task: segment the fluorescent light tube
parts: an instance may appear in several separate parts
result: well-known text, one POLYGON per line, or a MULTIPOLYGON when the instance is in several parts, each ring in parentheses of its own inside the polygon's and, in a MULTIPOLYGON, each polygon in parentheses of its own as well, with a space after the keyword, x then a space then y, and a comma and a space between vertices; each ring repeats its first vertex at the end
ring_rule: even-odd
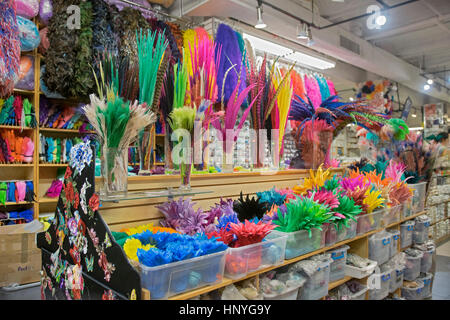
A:
POLYGON ((283 56, 287 54, 289 54, 293 52, 293 50, 277 44, 249 35, 245 33, 244 32, 243 37, 244 39, 248 39, 254 49, 262 51, 278 56, 283 56))
POLYGON ((285 57, 285 58, 296 62, 300 64, 300 65, 304 65, 312 67, 323 70, 333 68, 335 67, 336 63, 332 61, 323 59, 324 58, 319 58, 306 54, 299 52, 295 52, 291 54, 285 57))

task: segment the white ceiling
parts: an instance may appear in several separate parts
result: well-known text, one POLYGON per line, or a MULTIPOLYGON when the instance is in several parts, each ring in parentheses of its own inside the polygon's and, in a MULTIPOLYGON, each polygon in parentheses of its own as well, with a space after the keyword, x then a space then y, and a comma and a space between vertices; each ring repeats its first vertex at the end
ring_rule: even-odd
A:
MULTIPOLYGON (((387 17, 387 23, 380 29, 368 30, 366 23, 367 18, 362 18, 341 24, 343 28, 381 48, 427 72, 442 71, 450 68, 450 0, 420 0, 395 8, 386 10, 383 14, 387 17)), ((368 0, 347 0, 343 3, 330 0, 316 0, 314 2, 318 9, 320 16, 334 23, 365 14, 368 5, 377 5, 383 9, 382 3, 392 6, 406 2, 408 0, 386 0, 382 1, 368 0)), ((450 72, 435 74, 446 81, 446 85, 450 89, 450 72)), ((306 0, 292 0, 301 5, 311 7, 311 1, 306 0)))

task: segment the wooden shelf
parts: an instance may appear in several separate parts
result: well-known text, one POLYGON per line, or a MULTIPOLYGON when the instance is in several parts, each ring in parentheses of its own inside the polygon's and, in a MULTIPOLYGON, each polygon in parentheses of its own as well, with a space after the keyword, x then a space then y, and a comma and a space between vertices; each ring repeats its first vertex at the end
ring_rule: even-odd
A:
POLYGON ((156 137, 165 137, 165 134, 155 134, 156 137))
POLYGON ((95 131, 80 132, 78 129, 65 129, 53 128, 39 127, 39 131, 46 132, 68 133, 85 134, 95 133, 95 131))
POLYGON ((22 201, 20 202, 6 202, 5 205, 1 204, 0 203, 0 207, 4 206, 8 206, 21 205, 33 204, 33 202, 22 201))
POLYGON ((438 223, 442 222, 448 219, 449 219, 449 217, 445 217, 445 218, 440 219, 430 224, 430 225, 434 225, 438 223))
POLYGON ((31 90, 27 90, 19 89, 14 88, 13 93, 25 94, 32 95, 35 93, 35 92, 31 90))
POLYGON ((2 163, 1 162, 0 167, 34 167, 34 164, 30 163, 32 164, 24 163, 2 163))
POLYGON ((34 128, 28 127, 24 127, 22 128, 21 126, 11 125, 0 125, 0 129, 7 129, 20 130, 27 131, 34 130, 34 128))
POLYGON ((153 164, 158 165, 165 165, 165 163, 163 162, 156 162, 153 164))
POLYGON ((68 163, 41 163, 40 162, 39 167, 66 167, 70 164, 68 163))
POLYGON ((59 198, 60 197, 55 198, 43 197, 44 198, 39 198, 38 202, 41 203, 57 203, 59 198))
POLYGON ((345 276, 344 278, 333 282, 329 283, 328 287, 328 291, 329 291, 345 283, 353 278, 349 276, 345 276))

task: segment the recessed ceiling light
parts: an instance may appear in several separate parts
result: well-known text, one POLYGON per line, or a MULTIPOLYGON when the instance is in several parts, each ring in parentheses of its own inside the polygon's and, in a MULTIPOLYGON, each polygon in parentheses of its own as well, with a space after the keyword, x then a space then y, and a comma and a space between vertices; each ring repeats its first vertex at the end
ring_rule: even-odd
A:
POLYGON ((428 79, 427 82, 429 85, 432 85, 434 81, 432 80, 434 79, 428 79))
POLYGON ((386 25, 384 24, 388 21, 387 20, 386 16, 382 15, 381 15, 377 17, 375 21, 376 23, 377 24, 381 26, 386 25))
POLYGON ((424 90, 426 91, 430 89, 431 88, 429 84, 425 84, 424 86, 424 90))

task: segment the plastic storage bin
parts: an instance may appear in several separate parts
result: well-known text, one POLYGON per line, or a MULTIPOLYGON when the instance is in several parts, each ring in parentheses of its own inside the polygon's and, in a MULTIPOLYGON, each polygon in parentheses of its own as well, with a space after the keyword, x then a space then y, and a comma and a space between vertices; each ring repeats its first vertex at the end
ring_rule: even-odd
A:
POLYGON ((299 256, 319 249, 325 246, 325 238, 326 230, 312 229, 311 232, 311 238, 307 230, 301 230, 294 232, 287 233, 275 230, 271 233, 277 233, 284 236, 287 236, 285 254, 285 259, 291 259, 299 256))
POLYGON ((370 289, 368 299, 371 300, 381 300, 386 297, 388 296, 390 287, 391 275, 392 269, 390 269, 385 272, 376 274, 374 278, 376 284, 380 285, 378 289, 370 289))
POLYGON ((301 284, 300 286, 296 286, 288 288, 286 291, 280 294, 268 294, 264 293, 263 296, 264 296, 264 300, 297 300, 299 290, 302 286, 301 284))
POLYGON ((368 288, 366 287, 361 290, 353 294, 350 298, 350 300, 365 300, 366 294, 366 293, 368 290, 368 288))
POLYGON ((262 242, 237 248, 228 248, 225 261, 225 275, 229 278, 236 279, 244 276, 248 273, 267 267, 281 264, 285 258, 285 252, 287 236, 279 232, 273 231, 268 234, 262 242))
POLYGON ((403 203, 403 208, 402 210, 403 214, 403 218, 406 218, 412 215, 412 198, 410 198, 403 203))
POLYGON ((356 237, 357 233, 357 221, 350 220, 349 222, 349 226, 350 227, 346 228, 346 234, 345 239, 350 239, 356 237))
POLYGON ((372 274, 377 266, 378 265, 376 261, 371 261, 371 262, 368 266, 361 268, 360 268, 346 264, 345 267, 345 275, 353 278, 360 279, 364 278, 372 274))
POLYGON ((423 256, 421 260, 421 264, 420 271, 422 273, 426 273, 430 271, 432 264, 432 260, 435 250, 434 248, 432 249, 421 252, 423 252, 423 256))
POLYGON ((403 206, 401 204, 396 206, 386 208, 385 212, 383 216, 383 223, 385 227, 391 224, 399 221, 403 206))
MULTIPOLYGON (((330 246, 334 245, 337 241, 338 233, 335 226, 331 224, 326 224, 325 239, 325 246, 330 246)), ((325 228, 325 225, 324 226, 325 228)))
POLYGON ((401 289, 401 296, 407 300, 422 300, 422 292, 424 287, 424 283, 422 281, 418 280, 414 281, 416 282, 418 286, 415 288, 410 288, 403 286, 401 289))
POLYGON ((381 210, 376 210, 373 212, 369 214, 360 215, 356 217, 357 219, 357 235, 359 235, 378 229, 382 227, 382 217, 384 213, 385 209, 379 209, 381 210))
POLYGON ((432 283, 433 274, 431 273, 425 273, 416 279, 422 281, 424 285, 422 290, 421 293, 421 298, 424 299, 431 297, 432 293, 431 283, 432 283))
POLYGON ((26 284, 15 286, 0 287, 0 300, 41 300, 41 291, 40 282, 33 282, 35 283, 26 284))
POLYGON ((400 248, 404 248, 409 246, 412 245, 412 240, 414 227, 414 223, 413 221, 409 221, 400 225, 400 248))
POLYGON ((391 236, 389 233, 382 231, 384 232, 377 233, 369 237, 369 259, 377 262, 379 265, 384 263, 389 260, 390 250, 391 236))
POLYGON ((398 252, 398 248, 400 237, 400 231, 396 230, 388 230, 387 232, 390 234, 391 238, 390 243, 389 258, 392 258, 398 252))
POLYGON ((413 194, 411 206, 412 214, 414 214, 420 212, 424 210, 425 197, 426 193, 426 182, 420 182, 422 183, 412 184, 408 184, 409 188, 413 189, 413 194))
POLYGON ((427 218, 423 220, 419 219, 415 219, 415 222, 413 234, 413 242, 421 244, 428 240, 428 227, 429 229, 431 222, 431 220, 428 216, 427 218))
POLYGON ((406 262, 404 276, 404 280, 411 281, 415 280, 420 274, 421 265, 421 261, 423 254, 421 254, 416 257, 406 255, 406 262))
POLYGON ((328 288, 330 272, 330 262, 326 261, 321 264, 318 268, 316 272, 309 278, 308 278, 303 287, 299 292, 300 300, 317 300, 327 295, 328 293, 328 288))
POLYGON ((222 281, 224 272, 225 256, 228 250, 216 253, 176 262, 154 267, 150 267, 140 264, 141 273, 141 281, 142 287, 149 290, 152 299, 163 299, 202 286, 220 282, 222 281))
POLYGON ((345 277, 345 268, 347 256, 347 251, 350 247, 346 245, 343 246, 338 248, 331 251, 326 252, 330 254, 331 254, 331 259, 332 257, 333 261, 330 265, 330 271, 329 282, 331 282, 339 280, 345 277))
POLYGON ((404 275, 404 268, 400 269, 396 268, 394 268, 391 273, 390 288, 390 293, 392 293, 398 289, 402 287, 403 283, 404 275))

